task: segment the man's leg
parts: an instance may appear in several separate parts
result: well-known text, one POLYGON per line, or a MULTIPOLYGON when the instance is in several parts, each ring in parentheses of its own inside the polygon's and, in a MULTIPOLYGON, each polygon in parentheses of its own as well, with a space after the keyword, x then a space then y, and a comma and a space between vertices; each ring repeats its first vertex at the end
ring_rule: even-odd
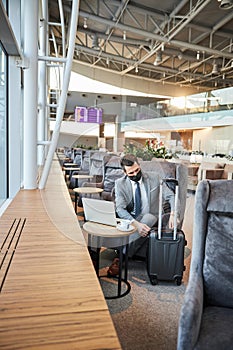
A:
MULTIPOLYGON (((130 236, 129 241, 129 253, 128 255, 130 258, 134 256, 134 255, 138 255, 140 257, 144 258, 146 257, 147 249, 147 237, 143 237, 137 232, 136 232, 130 236)), ((154 216, 148 213, 149 214, 145 214, 140 220, 141 223, 145 223, 150 227, 156 226, 155 225, 157 221, 154 216)))
POLYGON ((142 247, 145 243, 147 239, 147 237, 144 237, 140 236, 138 232, 136 232, 130 236, 129 243, 129 247, 128 254, 129 258, 131 258, 135 255, 137 255, 137 253, 142 247))

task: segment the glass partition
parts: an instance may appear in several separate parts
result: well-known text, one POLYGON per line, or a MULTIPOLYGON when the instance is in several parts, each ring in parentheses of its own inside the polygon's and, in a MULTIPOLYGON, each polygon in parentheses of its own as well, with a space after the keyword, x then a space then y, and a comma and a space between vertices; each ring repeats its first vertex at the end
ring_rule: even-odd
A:
POLYGON ((228 110, 233 109, 233 102, 232 98, 233 94, 233 87, 229 87, 227 88, 200 93, 192 95, 179 97, 175 97, 170 99, 160 101, 146 105, 134 104, 130 103, 126 104, 126 115, 125 120, 128 121, 166 117, 173 116, 180 116, 189 114, 204 113, 217 111, 224 110, 228 110))
POLYGON ((6 56, 0 45, 0 207, 7 197, 7 122, 6 101, 6 56))

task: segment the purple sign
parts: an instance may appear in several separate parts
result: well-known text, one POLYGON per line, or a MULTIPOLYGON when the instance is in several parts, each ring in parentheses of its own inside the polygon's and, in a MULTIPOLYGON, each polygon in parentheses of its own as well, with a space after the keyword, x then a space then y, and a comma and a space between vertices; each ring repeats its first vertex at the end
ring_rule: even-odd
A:
POLYGON ((88 107, 78 107, 78 105, 75 109, 75 121, 77 122, 96 123, 101 124, 102 122, 102 118, 103 112, 102 108, 92 107, 86 108, 88 107))

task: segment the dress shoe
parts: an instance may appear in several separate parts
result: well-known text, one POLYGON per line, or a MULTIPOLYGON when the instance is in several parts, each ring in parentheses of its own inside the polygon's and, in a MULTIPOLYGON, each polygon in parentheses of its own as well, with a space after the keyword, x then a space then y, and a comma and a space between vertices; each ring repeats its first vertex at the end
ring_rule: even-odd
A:
POLYGON ((114 258, 113 262, 112 263, 109 267, 107 272, 108 276, 115 276, 119 275, 119 258, 114 258))

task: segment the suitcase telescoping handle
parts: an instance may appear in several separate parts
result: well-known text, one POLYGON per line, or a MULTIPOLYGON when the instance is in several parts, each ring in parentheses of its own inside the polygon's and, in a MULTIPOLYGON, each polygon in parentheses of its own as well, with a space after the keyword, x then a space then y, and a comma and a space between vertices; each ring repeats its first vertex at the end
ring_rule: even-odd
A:
POLYGON ((179 189, 177 180, 172 178, 164 178, 166 179, 161 179, 160 184, 159 203, 159 209, 158 228, 158 239, 161 239, 162 225, 162 221, 163 201, 163 184, 165 183, 169 185, 170 184, 175 185, 175 194, 174 213, 174 223, 173 238, 175 241, 177 234, 177 223, 178 195, 179 189))

